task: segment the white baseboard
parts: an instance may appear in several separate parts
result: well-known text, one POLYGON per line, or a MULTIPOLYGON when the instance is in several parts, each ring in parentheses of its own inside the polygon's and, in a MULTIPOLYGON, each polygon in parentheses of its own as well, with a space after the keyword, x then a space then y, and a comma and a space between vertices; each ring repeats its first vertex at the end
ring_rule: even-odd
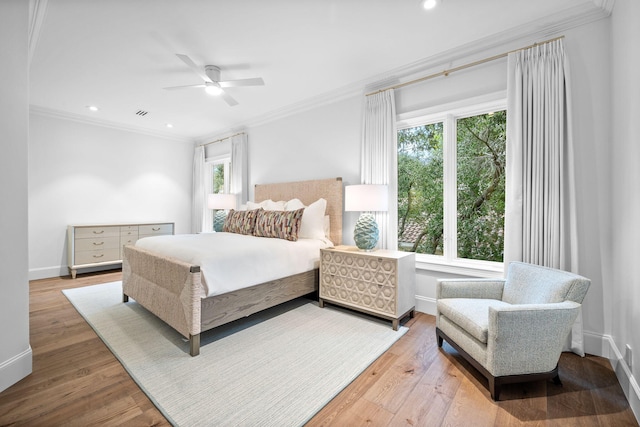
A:
POLYGON ((29 269, 28 275, 28 279, 31 280, 45 279, 48 278, 65 276, 70 274, 67 266, 52 266, 50 267, 46 267, 29 269))
MULTIPOLYGON (((45 279, 49 278, 58 277, 70 276, 70 272, 67 266, 55 266, 29 269, 28 278, 31 280, 45 279)), ((120 268, 120 264, 111 264, 109 265, 83 268, 78 270, 78 274, 92 272, 105 271, 120 268)))
POLYGON ((28 349, 6 361, 0 364, 0 393, 22 379, 32 373, 32 350, 29 345, 28 349))
POLYGON ((603 340, 603 347, 607 346, 607 355, 602 356, 608 358, 626 397, 637 420, 640 424, 640 387, 636 379, 624 359, 623 353, 617 347, 614 340, 610 335, 602 336, 603 340))
POLYGON ((436 301, 434 298, 430 298, 418 295, 416 295, 416 311, 417 311, 435 316, 436 312, 436 301))

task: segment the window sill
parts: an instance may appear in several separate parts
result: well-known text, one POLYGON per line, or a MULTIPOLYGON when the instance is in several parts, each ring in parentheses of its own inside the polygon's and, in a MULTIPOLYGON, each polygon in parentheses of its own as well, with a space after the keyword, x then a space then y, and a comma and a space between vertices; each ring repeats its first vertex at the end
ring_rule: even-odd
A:
POLYGON ((492 262, 485 262, 469 260, 463 260, 447 261, 433 258, 426 256, 421 256, 416 254, 416 269, 426 271, 444 273, 470 277, 493 278, 500 278, 504 277, 504 267, 502 263, 492 262))

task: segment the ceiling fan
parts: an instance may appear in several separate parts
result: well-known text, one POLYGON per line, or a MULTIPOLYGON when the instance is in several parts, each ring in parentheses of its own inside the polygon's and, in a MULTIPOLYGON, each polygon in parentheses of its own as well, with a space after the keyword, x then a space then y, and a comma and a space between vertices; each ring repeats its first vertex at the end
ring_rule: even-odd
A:
POLYGON ((212 95, 220 95, 229 106, 234 106, 239 103, 225 91, 223 88, 245 86, 257 86, 264 85, 263 78, 253 78, 236 80, 220 81, 220 68, 214 65, 206 65, 203 69, 195 64, 188 56, 180 54, 175 55, 184 62, 188 66, 199 76, 204 80, 203 84, 181 86, 169 87, 163 88, 169 90, 192 88, 204 88, 206 92, 212 95))

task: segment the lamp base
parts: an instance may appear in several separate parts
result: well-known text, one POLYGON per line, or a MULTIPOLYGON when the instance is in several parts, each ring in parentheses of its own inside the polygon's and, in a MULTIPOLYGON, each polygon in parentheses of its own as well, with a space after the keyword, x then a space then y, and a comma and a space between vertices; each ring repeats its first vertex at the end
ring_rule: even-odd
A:
POLYGON ((354 238, 356 245, 360 250, 367 251, 372 251, 375 247, 379 238, 379 230, 374 217, 371 213, 362 213, 356 223, 354 233, 354 238))
POLYGON ((223 230, 224 223, 227 216, 227 213, 223 210, 217 210, 215 213, 213 225, 214 231, 219 232, 223 230))

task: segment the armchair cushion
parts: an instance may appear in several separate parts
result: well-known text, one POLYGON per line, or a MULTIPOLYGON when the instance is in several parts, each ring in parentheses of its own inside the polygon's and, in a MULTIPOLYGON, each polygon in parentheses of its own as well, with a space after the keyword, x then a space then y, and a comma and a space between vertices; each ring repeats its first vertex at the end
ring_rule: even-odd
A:
POLYGON ((436 299, 451 298, 474 298, 502 300, 503 288, 505 283, 505 279, 438 279, 436 287, 436 299))
POLYGON ((568 300, 581 303, 589 286, 589 282, 583 278, 572 273, 550 268, 519 262, 513 262, 509 264, 502 300, 514 304, 533 304, 556 303, 568 300))
POLYGON ((511 307, 511 305, 502 301, 493 299, 450 298, 437 300, 437 310, 442 316, 446 316, 449 320, 457 325, 483 344, 487 344, 489 319, 489 308, 511 307))

